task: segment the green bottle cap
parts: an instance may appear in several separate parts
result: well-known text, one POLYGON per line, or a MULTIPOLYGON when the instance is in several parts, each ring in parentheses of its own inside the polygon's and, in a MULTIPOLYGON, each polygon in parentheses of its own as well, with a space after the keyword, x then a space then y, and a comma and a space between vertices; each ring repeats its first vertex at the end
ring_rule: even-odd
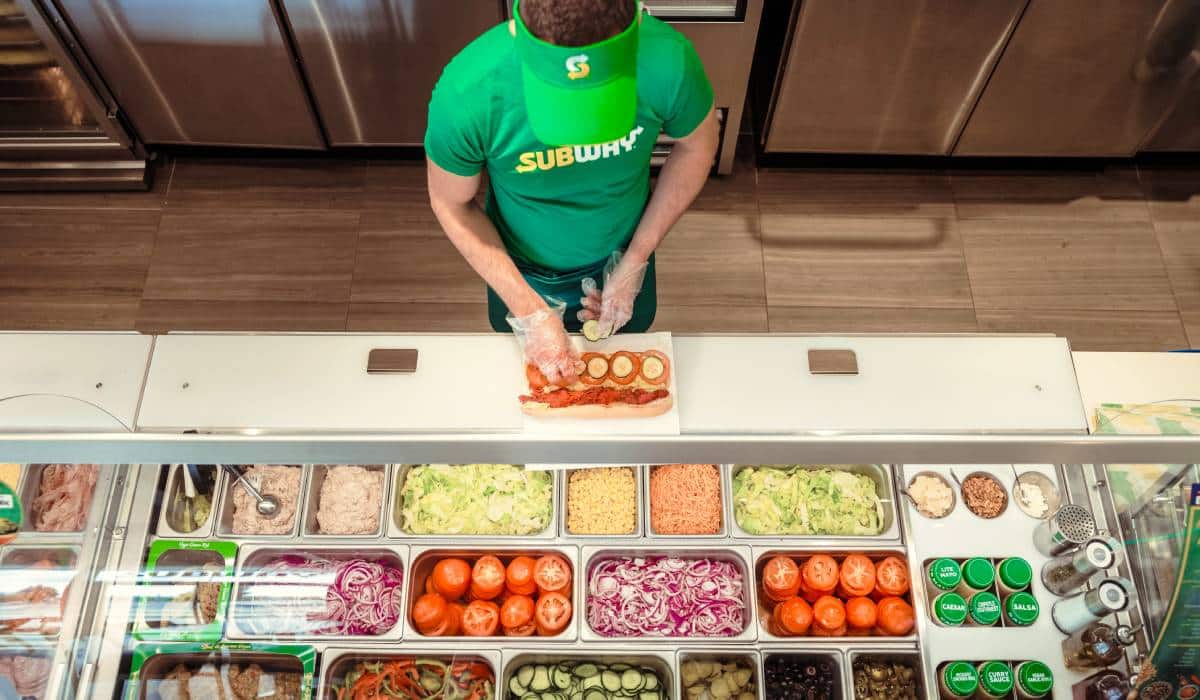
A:
POLYGON ((942 679, 946 688, 959 697, 966 698, 972 696, 977 690, 979 683, 979 679, 976 669, 968 663, 956 660, 945 665, 942 670, 942 679))
POLYGON ((991 587, 995 579, 995 569, 989 560, 977 557, 966 560, 962 566, 963 579, 967 585, 976 590, 982 590, 991 587))
POLYGON ((998 597, 994 594, 986 591, 982 591, 972 596, 969 602, 969 613, 972 620, 978 625, 989 626, 996 624, 999 620, 1001 613, 1001 603, 998 597))
POLYGON ((941 624, 947 626, 957 626, 963 624, 967 615, 967 604, 962 596, 954 592, 949 592, 939 595, 933 602, 933 610, 935 619, 941 624))
POLYGON ((945 591, 953 590, 959 585, 962 575, 960 566, 954 559, 946 558, 939 558, 930 563, 928 571, 928 577, 931 583, 938 589, 945 591))
POLYGON ((981 663, 978 667, 979 682, 984 691, 992 696, 1001 697, 1011 693, 1015 684, 1011 667, 1006 663, 998 661, 988 661, 981 663))
POLYGON ((1017 669, 1017 682, 1026 695, 1037 698, 1048 696, 1053 687, 1054 682, 1052 670, 1045 664, 1039 661, 1028 661, 1019 665, 1017 669))
POLYGON ((1004 608, 1008 621, 1014 625, 1023 626, 1032 625, 1037 619, 1040 613, 1040 606, 1036 598, 1030 593, 1022 591, 1009 595, 1004 602, 1004 608))
POLYGON ((1029 586, 1032 580, 1033 572, 1032 568, 1028 561, 1022 558, 1009 558, 1002 561, 997 569, 1001 582, 1011 590, 1022 590, 1029 586))

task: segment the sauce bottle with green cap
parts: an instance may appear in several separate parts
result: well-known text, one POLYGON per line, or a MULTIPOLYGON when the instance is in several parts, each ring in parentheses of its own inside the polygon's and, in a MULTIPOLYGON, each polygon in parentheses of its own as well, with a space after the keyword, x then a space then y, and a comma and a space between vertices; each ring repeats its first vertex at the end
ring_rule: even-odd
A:
POLYGON ((975 697, 984 700, 1000 700, 1009 696, 1014 687, 1014 681, 1012 669, 1007 663, 1000 661, 985 661, 977 666, 979 685, 975 697))
POLYGON ((1008 596, 1017 592, 1027 590, 1031 583, 1033 575, 1033 569, 1028 561, 1019 557, 1011 557, 1001 561, 997 568, 998 586, 1001 596, 1008 596))
POLYGON ((1020 700, 1038 700, 1050 697, 1054 683, 1053 674, 1050 668, 1045 663, 1038 661, 1026 661, 1019 664, 1013 672, 1016 678, 1015 695, 1020 700))
POLYGON ((964 598, 968 599, 976 593, 990 589, 995 581, 995 569, 988 559, 980 557, 965 560, 961 566, 962 578, 957 590, 964 598))
POLYGON ((960 700, 970 698, 976 693, 979 683, 977 671, 971 664, 963 661, 953 661, 944 665, 938 675, 941 697, 945 700, 960 700))
POLYGON ((968 602, 968 623, 972 626, 996 626, 1001 616, 1001 601, 995 594, 988 591, 982 591, 973 595, 968 602))
POLYGON ((1003 603, 1004 617, 1006 624, 1017 627, 1032 625, 1038 619, 1040 612, 1040 606, 1037 600, 1030 592, 1020 591, 1007 596, 1003 603))
POLYGON ((931 606, 932 615, 935 622, 943 626, 954 627, 960 626, 965 622, 967 615, 967 601, 955 591, 949 591, 936 597, 931 606))
POLYGON ((930 591, 935 595, 945 591, 955 590, 960 584, 962 577, 961 567, 956 560, 949 558, 939 558, 930 561, 926 568, 926 575, 930 591))

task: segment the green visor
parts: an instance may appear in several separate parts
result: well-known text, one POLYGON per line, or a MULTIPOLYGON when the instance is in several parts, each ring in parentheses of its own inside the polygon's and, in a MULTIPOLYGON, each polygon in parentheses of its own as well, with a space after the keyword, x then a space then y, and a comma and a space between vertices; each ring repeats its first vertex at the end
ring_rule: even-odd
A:
POLYGON ((534 134, 548 146, 592 145, 610 142, 627 136, 635 126, 637 105, 637 61, 640 23, 636 17, 629 27, 619 34, 594 44, 573 47, 557 46, 536 37, 523 22, 516 2, 514 2, 515 37, 522 73, 525 100, 529 122, 534 134))

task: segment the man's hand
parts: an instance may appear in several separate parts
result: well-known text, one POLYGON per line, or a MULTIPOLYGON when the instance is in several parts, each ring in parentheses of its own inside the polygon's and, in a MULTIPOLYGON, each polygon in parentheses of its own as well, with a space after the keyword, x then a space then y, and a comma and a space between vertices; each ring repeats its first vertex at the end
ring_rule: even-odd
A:
POLYGON ((507 318, 524 353, 527 363, 534 365, 545 377, 551 385, 566 386, 576 382, 584 366, 563 325, 562 316, 565 304, 560 301, 554 305, 519 318, 511 316, 507 318))
POLYGON ((615 333, 631 320, 635 300, 641 289, 648 264, 629 255, 624 256, 614 252, 605 268, 603 289, 599 290, 591 277, 583 281, 584 296, 582 300, 583 309, 578 314, 580 321, 597 320, 600 337, 607 337, 615 333))

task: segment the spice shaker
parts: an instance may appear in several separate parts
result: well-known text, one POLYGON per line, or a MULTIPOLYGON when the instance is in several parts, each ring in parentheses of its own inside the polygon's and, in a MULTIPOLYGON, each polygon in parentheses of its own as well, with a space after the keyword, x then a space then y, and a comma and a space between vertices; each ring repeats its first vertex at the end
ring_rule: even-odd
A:
POLYGON ((1106 570, 1120 563, 1120 543, 1112 537, 1094 537, 1077 550, 1059 556, 1047 562, 1042 568, 1042 582, 1048 590, 1056 595, 1062 596, 1083 586, 1096 572, 1106 570))
POLYGON ((1130 603, 1133 587, 1129 580, 1116 578, 1106 578, 1095 589, 1056 601, 1051 610, 1051 617, 1057 628, 1065 634, 1070 635, 1085 628, 1090 624, 1111 614, 1125 610, 1130 603))
POLYGON ((1075 504, 1066 504, 1059 508, 1053 515, 1038 523, 1034 530, 1033 540, 1038 551, 1048 557, 1054 557, 1073 549, 1085 542, 1096 534, 1096 524, 1090 510, 1075 504))
POLYGON ((1076 670, 1105 668, 1117 663, 1124 655, 1124 648, 1133 644, 1135 629, 1127 625, 1119 625, 1115 628, 1100 622, 1095 622, 1064 640, 1062 645, 1065 665, 1069 669, 1076 670))

